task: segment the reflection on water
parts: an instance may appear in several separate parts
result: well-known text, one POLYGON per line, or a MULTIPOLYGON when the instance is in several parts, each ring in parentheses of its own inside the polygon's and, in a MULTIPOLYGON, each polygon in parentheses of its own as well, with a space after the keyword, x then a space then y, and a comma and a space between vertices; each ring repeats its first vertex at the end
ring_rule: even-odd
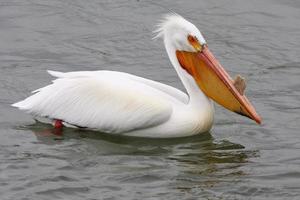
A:
MULTIPOLYGON (((108 156, 114 159, 113 163, 119 163, 121 166, 110 166, 114 173, 128 173, 121 180, 132 184, 148 178, 152 181, 162 181, 159 172, 163 169, 168 168, 172 169, 172 176, 167 176, 165 181, 171 178, 172 182, 168 187, 178 190, 178 192, 183 192, 188 193, 195 188, 200 188, 203 190, 209 190, 209 188, 216 187, 220 183, 236 181, 240 181, 246 173, 241 167, 248 162, 248 158, 256 156, 258 152, 252 151, 246 151, 242 145, 225 140, 218 141, 214 139, 210 133, 207 133, 191 137, 167 139, 157 139, 141 138, 122 136, 116 136, 92 131, 68 128, 54 128, 53 126, 37 122, 31 125, 18 127, 23 130, 30 130, 36 136, 38 143, 49 145, 60 145, 64 146, 64 143, 73 143, 68 147, 77 146, 84 146, 82 152, 78 152, 78 154, 86 155, 95 160, 101 159, 108 156), (145 158, 147 158, 151 165, 142 166, 145 158), (148 172, 154 168, 159 171, 149 176, 148 172), (141 175, 129 175, 134 171, 139 172, 141 175), (128 163, 123 158, 130 158, 128 163), (131 159, 135 160, 133 166, 131 159)), ((68 152, 73 150, 68 148, 68 152)))
POLYGON ((219 141, 215 141, 210 132, 200 134, 195 136, 180 138, 161 138, 163 139, 149 138, 133 137, 108 134, 90 130, 69 128, 65 127, 61 128, 55 128, 51 125, 37 121, 33 124, 18 127, 18 129, 25 130, 31 130, 35 135, 40 142, 48 143, 47 140, 52 141, 62 140, 79 139, 85 139, 99 141, 104 141, 120 145, 131 145, 129 146, 144 148, 145 146, 162 147, 167 147, 171 145, 181 145, 180 152, 184 152, 184 150, 193 149, 210 151, 208 150, 229 150, 244 149, 243 145, 232 143, 226 140, 219 141))
POLYGON ((8 0, 0 2, 0 135, 0 200, 37 199, 177 199, 299 199, 300 193, 299 153, 300 95, 299 84, 300 62, 299 58, 300 24, 300 1, 296 0, 209 1, 205 0, 182 1, 178 0, 164 0, 157 3, 150 1, 123 0, 108 1, 90 0, 86 1, 62 0, 8 0), (171 85, 183 89, 176 73, 170 64, 161 40, 151 40, 157 20, 170 10, 177 12, 193 22, 203 33, 210 48, 229 73, 233 76, 240 74, 246 78, 248 83, 246 93, 263 119, 263 124, 260 126, 216 106, 215 125, 210 133, 188 138, 156 140, 127 137, 119 137, 87 131, 70 129, 56 130, 44 124, 34 123, 32 116, 11 108, 10 104, 26 97, 31 91, 50 83, 51 77, 44 71, 48 69, 62 71, 95 70, 111 70, 127 72, 171 85))

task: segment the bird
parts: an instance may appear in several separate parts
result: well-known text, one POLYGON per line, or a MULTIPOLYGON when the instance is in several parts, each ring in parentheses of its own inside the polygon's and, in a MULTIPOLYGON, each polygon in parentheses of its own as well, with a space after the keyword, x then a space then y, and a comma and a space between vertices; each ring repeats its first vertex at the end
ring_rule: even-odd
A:
POLYGON ((27 98, 11 105, 33 115, 53 120, 55 128, 61 128, 65 126, 93 130, 109 134, 155 138, 173 138, 190 136, 207 132, 211 129, 214 121, 214 101, 230 111, 247 117, 261 124, 261 118, 243 92, 244 88, 239 88, 239 83, 244 81, 240 77, 235 82, 230 76, 209 49, 206 40, 196 26, 181 16, 173 13, 163 17, 155 31, 155 38, 162 38, 167 54, 181 81, 186 91, 185 92, 165 84, 123 72, 105 70, 64 72, 48 71, 55 79, 48 85, 32 92, 33 94, 27 98))

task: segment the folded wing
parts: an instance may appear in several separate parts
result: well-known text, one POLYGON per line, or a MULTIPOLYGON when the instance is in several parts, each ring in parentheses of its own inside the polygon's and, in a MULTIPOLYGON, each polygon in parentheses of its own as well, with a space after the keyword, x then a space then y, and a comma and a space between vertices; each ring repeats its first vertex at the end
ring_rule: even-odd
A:
POLYGON ((127 132, 132 130, 141 129, 162 124, 170 118, 172 111, 172 105, 162 97, 162 92, 145 84, 141 84, 131 79, 123 79, 117 76, 111 76, 107 73, 101 73, 93 74, 85 72, 77 72, 76 76, 72 76, 67 73, 55 72, 48 72, 57 77, 52 84, 34 91, 33 95, 24 100, 14 104, 14 106, 33 114, 54 119, 60 119, 70 124, 82 127, 87 127, 91 129, 95 129, 106 132, 115 133, 127 132))

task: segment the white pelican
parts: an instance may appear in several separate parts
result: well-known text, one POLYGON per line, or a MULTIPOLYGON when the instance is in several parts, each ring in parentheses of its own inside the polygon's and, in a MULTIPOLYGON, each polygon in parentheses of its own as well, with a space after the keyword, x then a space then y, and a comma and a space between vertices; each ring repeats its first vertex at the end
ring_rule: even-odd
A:
POLYGON ((33 91, 33 95, 12 105, 35 115, 55 120, 56 127, 60 128, 61 124, 90 129, 108 133, 132 136, 165 138, 189 136, 209 131, 212 127, 214 116, 213 100, 229 110, 248 117, 260 124, 261 120, 255 110, 241 90, 230 77, 209 50, 201 32, 192 24, 179 15, 173 14, 164 18, 157 31, 157 37, 162 37, 170 60, 182 82, 188 94, 170 86, 126 73, 111 71, 92 71, 64 72, 47 71, 56 78, 53 83, 37 90, 33 91))

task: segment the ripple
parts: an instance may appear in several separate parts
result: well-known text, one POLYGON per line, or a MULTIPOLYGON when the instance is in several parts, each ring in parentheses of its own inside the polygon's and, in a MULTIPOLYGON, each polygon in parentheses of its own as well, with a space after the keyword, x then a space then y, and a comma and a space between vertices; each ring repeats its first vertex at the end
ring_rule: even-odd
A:
POLYGON ((299 57, 300 3, 292 0, 284 1, 260 0, 230 2, 195 0, 189 2, 168 0, 157 3, 150 1, 99 1, 95 0, 83 1, 57 0, 40 2, 11 0, 0 2, 0 40, 0 112, 0 186, 1 200, 20 199, 177 199, 299 199, 300 193, 299 155, 300 89, 299 79, 300 67, 299 57), (182 89, 182 85, 168 59, 161 40, 153 41, 151 32, 161 15, 171 11, 178 13, 189 19, 204 33, 210 48, 230 73, 241 74, 249 79, 247 95, 263 118, 263 124, 259 126, 250 121, 216 106, 216 117, 214 127, 210 133, 186 138, 168 139, 151 139, 117 136, 97 132, 68 129, 57 131, 50 126, 34 121, 31 116, 11 108, 10 104, 27 96, 31 91, 48 83, 51 78, 45 72, 46 68, 64 71, 95 70, 104 69, 128 72, 172 85, 182 89))

